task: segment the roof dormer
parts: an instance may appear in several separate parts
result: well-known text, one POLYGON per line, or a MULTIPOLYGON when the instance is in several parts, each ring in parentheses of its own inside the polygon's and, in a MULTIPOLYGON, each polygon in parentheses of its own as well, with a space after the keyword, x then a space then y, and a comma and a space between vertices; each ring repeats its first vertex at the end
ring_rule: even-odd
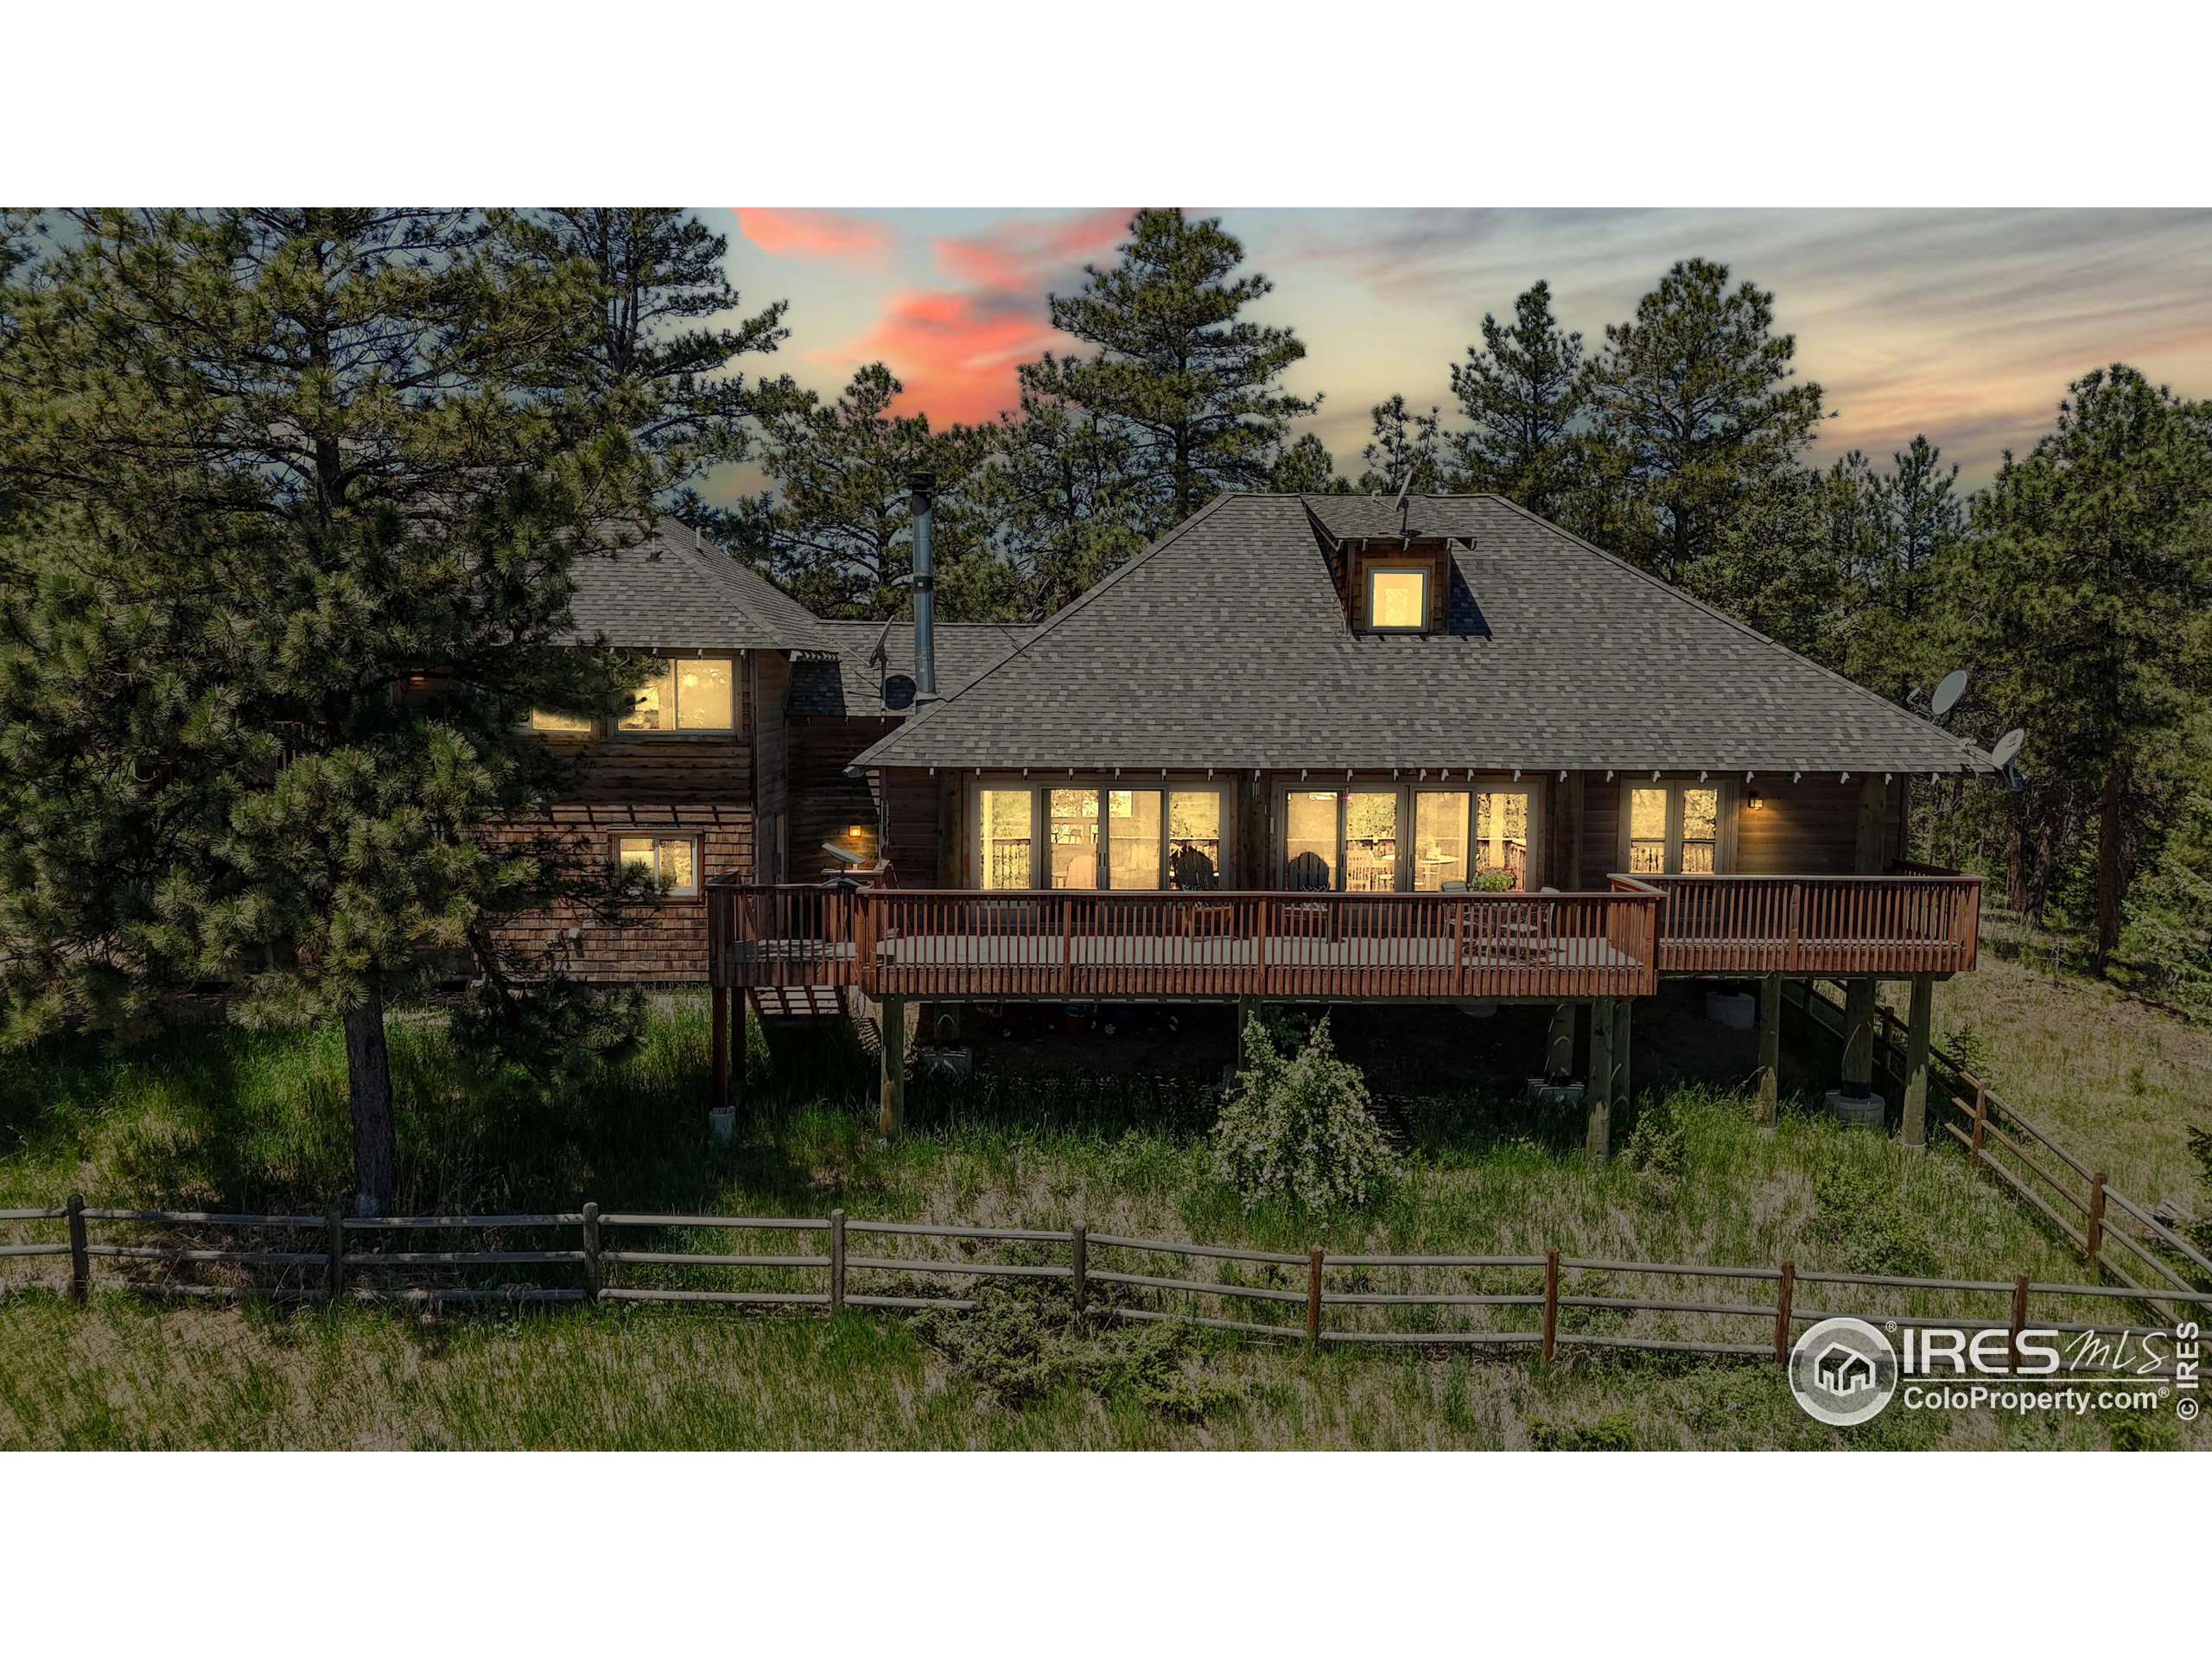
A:
POLYGON ((1452 547, 1463 537, 1412 532, 1409 504, 1402 499, 1395 503, 1348 501, 1343 505, 1357 514, 1352 524, 1333 531, 1308 504, 1308 516, 1319 537, 1347 624, 1354 633, 1426 635, 1446 632, 1452 574, 1452 547), (1364 533, 1338 533, 1354 528, 1364 533))

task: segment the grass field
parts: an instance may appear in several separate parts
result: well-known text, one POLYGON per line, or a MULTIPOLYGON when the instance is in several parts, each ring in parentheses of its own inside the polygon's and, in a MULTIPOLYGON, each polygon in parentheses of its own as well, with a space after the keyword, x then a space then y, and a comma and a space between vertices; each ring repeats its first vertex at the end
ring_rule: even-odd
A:
MULTIPOLYGON (((0 1300, 0 1445, 166 1446, 1741 1446, 2108 1445, 2113 1419, 1890 1413, 1858 1430, 1826 1430, 1800 1414, 1771 1365, 1599 1355, 1462 1360, 1252 1344, 1175 1329, 1094 1338, 1012 1320, 1003 1341, 869 1315, 758 1317, 616 1306, 540 1314, 162 1306, 118 1291, 80 1310, 41 1290, 0 1300)), ((1915 1155, 1791 1103, 1778 1131, 1760 1133, 1740 1096, 1688 1081, 1648 1090, 1622 1156, 1594 1170, 1580 1157, 1581 1123, 1473 1094, 1414 1098, 1407 1177, 1371 1211, 1318 1226, 1281 1210, 1247 1213, 1213 1176, 1203 1138, 1211 1103, 1187 1075, 989 1079, 956 1096, 915 1096, 913 1134, 890 1146, 874 1137, 865 1076, 849 1052, 753 1054, 752 1122, 735 1143, 714 1142, 702 1122, 704 1007, 689 997, 661 1007, 637 1053, 582 1083, 550 1091, 473 1071, 432 1017, 394 1026, 406 1209, 480 1212, 571 1205, 853 1215, 1065 1226, 1269 1247, 1570 1254, 1910 1273, 2074 1280, 2079 1264, 1945 1150, 1915 1155)), ((335 1034, 261 1035, 198 1028, 119 1055, 73 1041, 0 1062, 0 1206, 51 1203, 74 1189, 97 1203, 315 1210, 346 1185, 342 1048, 335 1034)), ((2122 1444, 2183 1444, 2170 1415, 2126 1421, 2122 1444)), ((2105 1096, 2082 1084, 2069 1111, 2094 1129, 2105 1096)), ((2184 1174, 2152 1150, 2140 1167, 2185 1190, 2184 1174)), ((2082 1071, 2126 1091, 2126 1062, 2082 1071)), ((2019 1072, 2021 1105, 2033 1110, 2035 1073, 2019 1072)), ((2055 1039, 2034 1064, 2063 1068, 2055 1039)))

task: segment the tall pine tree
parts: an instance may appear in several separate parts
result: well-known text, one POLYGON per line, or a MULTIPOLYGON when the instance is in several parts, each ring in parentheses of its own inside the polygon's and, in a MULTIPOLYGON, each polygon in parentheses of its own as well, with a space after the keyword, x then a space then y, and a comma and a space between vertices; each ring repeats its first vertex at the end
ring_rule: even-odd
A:
POLYGON ((0 963, 11 1035, 20 1039, 66 1018, 131 1021, 163 986, 197 981, 238 986, 241 1019, 337 1018, 345 1031, 359 1204, 391 1205, 400 1183, 384 1015, 455 952, 499 953, 500 918, 562 896, 620 907, 635 879, 564 862, 543 839, 489 833, 529 823, 566 773, 516 722, 531 707, 595 715, 618 711, 645 664, 568 640, 571 567, 646 523, 662 474, 639 437, 658 405, 632 377, 595 363, 606 289, 588 261, 551 257, 512 215, 425 210, 277 210, 76 213, 35 263, 14 273, 0 365, 0 490, 29 505, 11 528, 13 579, 0 607, 0 963))
POLYGON ((1148 538, 1192 512, 1218 491, 1266 489, 1289 423, 1312 413, 1319 404, 1281 390, 1281 376, 1305 356, 1305 346, 1290 329, 1258 324, 1240 315, 1274 287, 1261 273, 1237 275, 1245 250, 1214 218, 1188 221, 1179 209, 1147 209, 1136 213, 1114 268, 1088 267, 1081 292, 1049 300, 1053 326, 1096 350, 1088 357, 1052 354, 1020 370, 1024 395, 1088 412, 1128 445, 1141 531, 1148 538))
POLYGON ((1561 330, 1552 313, 1549 284, 1541 279, 1517 297, 1513 322, 1503 325, 1487 313, 1482 321, 1483 346, 1467 348, 1467 362, 1451 367, 1451 387, 1470 426, 1451 439, 1465 488, 1503 494, 1541 516, 1566 522, 1580 479, 1577 434, 1588 402, 1580 334, 1561 330))

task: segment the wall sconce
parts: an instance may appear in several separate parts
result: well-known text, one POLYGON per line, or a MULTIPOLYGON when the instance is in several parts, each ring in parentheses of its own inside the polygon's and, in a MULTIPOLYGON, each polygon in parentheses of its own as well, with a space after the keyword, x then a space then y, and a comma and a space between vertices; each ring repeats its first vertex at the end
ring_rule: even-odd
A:
POLYGON ((1758 788, 1754 787, 1748 791, 1745 799, 1745 804, 1748 810, 1755 812, 1763 810, 1764 804, 1762 793, 1758 788))

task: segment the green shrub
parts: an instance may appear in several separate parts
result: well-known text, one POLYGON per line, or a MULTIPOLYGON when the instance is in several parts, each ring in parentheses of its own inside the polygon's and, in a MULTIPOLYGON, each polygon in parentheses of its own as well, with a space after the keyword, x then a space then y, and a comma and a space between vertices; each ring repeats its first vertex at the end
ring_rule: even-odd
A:
POLYGON ((1821 1171, 1815 1179, 1816 1216, 1808 1236, 1822 1248, 1821 1264, 1849 1272, 1912 1277, 1933 1277, 1942 1272, 1943 1259, 1925 1221, 1906 1207, 1898 1179, 1878 1167, 1845 1162, 1821 1171))
POLYGON ((1624 1409, 1604 1414, 1593 1422, 1584 1424, 1556 1424, 1539 1420, 1531 1422, 1531 1436, 1538 1451, 1631 1451, 1638 1449, 1633 1414, 1624 1409))
POLYGON ((1268 1200, 1280 1200, 1314 1211, 1363 1205, 1378 1196, 1396 1173, 1395 1161, 1370 1112, 1368 1090, 1359 1070, 1336 1057, 1325 1018, 1294 1056, 1287 1058, 1256 1019, 1243 1033, 1243 1063, 1236 1084, 1223 1105, 1212 1139, 1219 1173, 1249 1207, 1268 1200))

